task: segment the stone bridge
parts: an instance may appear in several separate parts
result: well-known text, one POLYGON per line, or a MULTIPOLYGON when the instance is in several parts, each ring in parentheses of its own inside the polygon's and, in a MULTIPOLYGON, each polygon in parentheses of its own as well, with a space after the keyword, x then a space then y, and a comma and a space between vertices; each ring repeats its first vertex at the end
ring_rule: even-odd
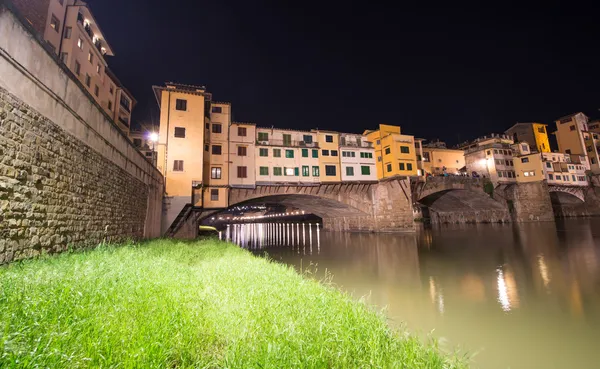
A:
POLYGON ((495 199, 485 192, 485 183, 483 179, 477 178, 454 176, 440 177, 416 178, 411 181, 412 197, 413 206, 422 212, 422 216, 429 219, 433 223, 477 223, 500 222, 509 222, 511 219, 505 202, 495 199))
POLYGON ((562 217, 596 216, 600 215, 600 189, 595 186, 574 186, 548 185, 548 189, 550 196, 553 211, 556 217, 562 217))
POLYGON ((279 204, 298 208, 314 214, 322 218, 325 229, 331 230, 385 232, 414 231, 410 186, 410 180, 403 176, 382 181, 366 183, 352 182, 312 185, 289 184, 277 185, 259 185, 252 189, 236 188, 231 188, 229 194, 229 206, 259 203, 279 204))

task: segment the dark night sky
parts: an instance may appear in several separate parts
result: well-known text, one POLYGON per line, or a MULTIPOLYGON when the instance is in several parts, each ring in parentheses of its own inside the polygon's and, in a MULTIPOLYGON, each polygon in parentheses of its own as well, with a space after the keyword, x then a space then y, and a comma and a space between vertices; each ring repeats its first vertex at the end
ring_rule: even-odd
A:
POLYGON ((538 121, 549 123, 561 116, 581 110, 594 118, 600 115, 600 35, 597 9, 551 4, 528 8, 522 6, 487 8, 438 7, 427 1, 427 6, 399 4, 395 8, 373 2, 309 2, 280 2, 205 0, 157 1, 89 0, 91 7, 116 55, 108 60, 110 66, 138 100, 133 120, 142 121, 158 117, 158 109, 150 86, 168 81, 205 85, 217 101, 230 101, 233 107, 234 120, 252 122, 265 126, 304 129, 316 128, 360 132, 382 123, 402 125, 403 132, 430 139, 438 137, 451 143, 491 132, 501 132, 516 122, 538 121))

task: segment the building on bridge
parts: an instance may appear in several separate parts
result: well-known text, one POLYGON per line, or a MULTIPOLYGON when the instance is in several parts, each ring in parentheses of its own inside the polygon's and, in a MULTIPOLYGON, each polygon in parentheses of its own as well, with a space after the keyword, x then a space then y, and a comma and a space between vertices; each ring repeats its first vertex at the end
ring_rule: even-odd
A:
POLYGON ((317 141, 317 134, 313 132, 260 127, 256 129, 256 144, 255 165, 256 179, 254 184, 267 185, 267 184, 296 183, 310 184, 320 183, 319 152, 319 145, 317 141))
POLYGON ((556 136, 560 152, 572 155, 580 156, 584 156, 586 169, 591 171, 596 174, 600 173, 600 158, 599 154, 600 138, 598 133, 590 131, 588 125, 588 117, 583 113, 579 112, 558 119, 556 122, 557 129, 554 133, 556 136))
POLYGON ((575 158, 568 154, 561 153, 537 152, 531 150, 527 142, 522 142, 513 145, 513 150, 515 154, 514 163, 517 182, 521 183, 542 181, 546 180, 549 185, 576 186, 587 186, 588 182, 585 173, 585 166, 581 163, 586 159, 582 158, 575 158))
POLYGON ((501 184, 516 183, 513 150, 511 146, 515 143, 510 136, 497 134, 493 134, 478 138, 471 142, 460 145, 459 148, 465 150, 465 163, 468 174, 490 179, 494 186, 501 184))
POLYGON ((373 145, 376 158, 377 179, 382 179, 397 176, 417 176, 419 167, 417 160, 417 149, 414 136, 400 134, 402 129, 398 126, 380 124, 378 130, 367 130, 363 133, 373 145))
POLYGON ((102 32, 87 3, 79 0, 56 1, 52 0, 41 1, 11 0, 22 15, 47 43, 51 50, 72 73, 85 88, 89 95, 125 134, 129 134, 131 119, 131 112, 136 102, 132 95, 109 69, 106 57, 115 55, 102 32))
POLYGON ((547 125, 540 123, 517 123, 504 132, 505 134, 512 137, 515 142, 527 142, 532 151, 543 152, 551 152, 549 140, 547 132, 547 125))
POLYGON ((440 141, 436 141, 429 144, 422 144, 422 163, 423 174, 441 175, 446 174, 456 175, 460 174, 461 169, 465 167, 465 159, 463 150, 455 149, 448 149, 444 143, 440 141))
POLYGON ((375 166, 375 151, 373 145, 367 141, 367 137, 363 135, 344 133, 340 133, 340 148, 341 154, 340 158, 341 168, 341 177, 342 181, 377 181, 377 174, 375 166))
POLYGON ((229 186, 236 188, 253 188, 257 180, 258 172, 256 165, 256 157, 258 154, 256 146, 256 125, 252 123, 232 122, 229 131, 229 161, 228 165, 229 169, 229 186))

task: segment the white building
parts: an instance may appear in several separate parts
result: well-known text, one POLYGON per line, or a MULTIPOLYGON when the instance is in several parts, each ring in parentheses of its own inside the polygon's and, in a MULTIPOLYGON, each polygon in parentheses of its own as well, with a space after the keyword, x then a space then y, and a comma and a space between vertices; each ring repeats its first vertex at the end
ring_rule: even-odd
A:
POLYGON ((373 145, 367 141, 367 137, 362 135, 345 133, 340 133, 340 143, 341 181, 377 181, 377 175, 375 166, 376 162, 373 145))
POLYGON ((589 185, 587 179, 585 172, 586 170, 585 164, 587 161, 585 156, 579 156, 560 153, 542 153, 543 167, 544 176, 549 185, 585 186, 589 185))
POLYGON ((312 132, 270 128, 256 128, 255 172, 256 172, 256 185, 278 183, 320 183, 319 174, 319 150, 316 133, 312 132))
POLYGON ((513 139, 505 135, 494 134, 479 138, 468 144, 462 146, 459 148, 465 150, 465 163, 468 175, 476 175, 483 178, 489 178, 495 186, 499 184, 516 183, 516 177, 514 163, 513 151, 511 147, 514 143, 513 139))

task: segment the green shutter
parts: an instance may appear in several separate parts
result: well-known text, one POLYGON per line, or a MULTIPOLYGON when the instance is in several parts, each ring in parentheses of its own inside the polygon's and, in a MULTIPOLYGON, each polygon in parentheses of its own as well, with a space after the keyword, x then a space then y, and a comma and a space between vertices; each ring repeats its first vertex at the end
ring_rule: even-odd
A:
POLYGON ((309 176, 309 166, 302 166, 302 175, 306 177, 309 176))
POLYGON ((294 151, 292 150, 286 150, 285 152, 286 158, 294 158, 294 151))
POLYGON ((280 167, 274 167, 273 170, 273 174, 276 176, 281 176, 282 174, 282 168, 280 167))
POLYGON ((361 174, 364 175, 370 175, 370 167, 368 166, 361 166, 361 174))
POLYGON ((259 151, 259 155, 262 157, 268 157, 268 149, 266 148, 260 148, 259 151))
POLYGON ((299 169, 300 168, 296 167, 295 166, 294 171, 295 176, 299 176, 299 169))
POLYGON ((258 135, 258 141, 268 141, 268 133, 264 132, 259 132, 258 135))
POLYGON ((308 149, 302 149, 302 157, 306 157, 310 156, 308 154, 308 149))
POLYGON ((314 177, 318 177, 319 175, 319 166, 313 166, 312 169, 313 175, 314 177))
POLYGON ((260 175, 268 175, 269 173, 268 169, 270 168, 267 167, 260 167, 260 175))
POLYGON ((354 168, 352 167, 346 167, 346 175, 349 176, 353 176, 354 174, 354 168))
POLYGON ((312 157, 314 158, 318 158, 318 149, 313 149, 312 152, 312 157))
POLYGON ((273 149, 273 156, 276 157, 281 157, 281 149, 273 149))

